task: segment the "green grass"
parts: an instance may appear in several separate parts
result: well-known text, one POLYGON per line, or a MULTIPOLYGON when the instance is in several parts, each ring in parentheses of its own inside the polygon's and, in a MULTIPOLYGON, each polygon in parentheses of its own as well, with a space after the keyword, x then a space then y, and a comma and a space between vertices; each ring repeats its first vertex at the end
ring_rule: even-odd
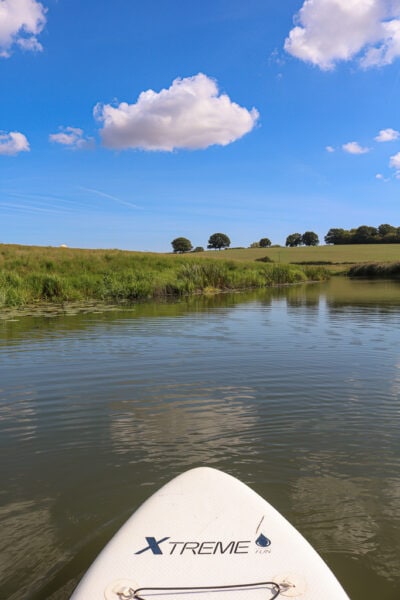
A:
POLYGON ((0 245, 0 307, 18 307, 38 303, 57 303, 94 300, 109 303, 133 302, 139 300, 219 291, 236 290, 297 283, 309 280, 319 280, 327 277, 326 270, 319 268, 294 266, 286 264, 231 260, 228 253, 205 253, 208 259, 204 260, 203 253, 192 255, 171 255, 108 250, 86 250, 62 248, 49 248, 11 245, 0 245), (225 254, 225 260, 221 260, 220 254, 225 254))
POLYGON ((367 244, 363 245, 349 245, 306 247, 288 248, 284 247, 236 249, 202 253, 205 258, 213 257, 217 259, 232 259, 242 261, 255 260, 267 256, 276 263, 286 264, 313 265, 318 264, 326 267, 330 270, 346 270, 352 265, 375 262, 384 263, 400 262, 400 244, 367 244))

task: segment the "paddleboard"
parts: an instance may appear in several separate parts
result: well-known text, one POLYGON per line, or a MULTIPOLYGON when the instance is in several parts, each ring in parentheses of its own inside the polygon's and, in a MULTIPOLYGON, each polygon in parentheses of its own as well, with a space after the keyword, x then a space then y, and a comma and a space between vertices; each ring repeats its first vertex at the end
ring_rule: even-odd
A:
POLYGON ((265 500, 236 478, 212 468, 200 467, 186 472, 172 480, 147 500, 126 522, 104 549, 87 572, 73 594, 71 600, 266 600, 289 598, 303 600, 348 600, 348 596, 326 564, 313 548, 291 524, 265 500))

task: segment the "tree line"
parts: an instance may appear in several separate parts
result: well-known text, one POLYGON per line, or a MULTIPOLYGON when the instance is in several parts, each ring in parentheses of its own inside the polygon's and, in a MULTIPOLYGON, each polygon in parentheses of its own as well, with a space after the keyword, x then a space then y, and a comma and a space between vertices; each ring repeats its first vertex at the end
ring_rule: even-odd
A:
MULTIPOLYGON (((288 236, 286 240, 286 246, 294 247, 299 245, 314 246, 319 244, 318 236, 314 232, 308 231, 303 234, 295 233, 288 236)), ((184 237, 179 237, 174 239, 171 243, 174 253, 199 252, 204 251, 204 248, 200 246, 194 248, 190 240, 184 237)), ((208 242, 207 249, 221 250, 223 248, 228 248, 231 243, 230 239, 225 233, 215 233, 210 236, 208 242)), ((250 247, 252 248, 256 247, 267 248, 272 246, 271 239, 264 237, 257 242, 252 243, 250 247)))
MULTIPOLYGON (((334 245, 357 244, 400 243, 400 227, 395 227, 389 224, 383 224, 378 227, 374 227, 363 225, 353 229, 347 230, 339 228, 331 228, 324 238, 325 243, 334 245)), ((315 246, 319 245, 319 239, 317 234, 311 230, 304 233, 292 233, 286 237, 285 247, 310 246, 315 246)), ((184 237, 178 237, 171 242, 174 253, 199 252, 204 251, 204 248, 200 246, 194 248, 190 240, 184 237)), ((208 242, 207 249, 212 249, 219 250, 230 247, 231 242, 229 237, 223 233, 215 233, 210 236, 208 242)), ((253 248, 257 247, 264 248, 272 247, 271 239, 264 237, 257 242, 253 242, 249 247, 253 248)))
POLYGON ((327 244, 339 245, 354 244, 381 244, 400 243, 400 227, 395 227, 389 224, 382 224, 377 227, 363 225, 353 229, 347 230, 339 228, 333 228, 329 230, 324 239, 327 244))

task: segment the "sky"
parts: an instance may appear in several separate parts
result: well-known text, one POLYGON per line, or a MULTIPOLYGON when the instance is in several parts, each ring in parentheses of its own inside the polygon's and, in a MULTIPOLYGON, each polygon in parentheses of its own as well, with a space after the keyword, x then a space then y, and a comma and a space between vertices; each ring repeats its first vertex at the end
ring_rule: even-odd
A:
POLYGON ((0 0, 0 243, 157 251, 171 251, 171 240, 184 235, 196 246, 206 246, 212 232, 227 233, 233 247, 247 246, 263 237, 283 246, 289 233, 316 231, 322 244, 328 229, 400 223, 400 0, 184 0, 112 0, 0 0))

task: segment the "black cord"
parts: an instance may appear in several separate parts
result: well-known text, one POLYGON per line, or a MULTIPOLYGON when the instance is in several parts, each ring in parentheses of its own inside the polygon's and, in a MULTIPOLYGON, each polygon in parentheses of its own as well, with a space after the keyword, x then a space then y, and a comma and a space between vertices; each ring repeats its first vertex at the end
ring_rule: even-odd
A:
POLYGON ((228 585, 214 586, 204 586, 200 587, 196 586, 186 587, 145 587, 134 590, 133 600, 146 600, 138 594, 145 591, 150 592, 169 592, 176 591, 174 592, 192 591, 194 592, 201 591, 239 589, 266 586, 274 586, 275 590, 274 595, 267 600, 273 600, 278 597, 281 591, 279 583, 267 581, 269 582, 264 582, 249 584, 228 585))

